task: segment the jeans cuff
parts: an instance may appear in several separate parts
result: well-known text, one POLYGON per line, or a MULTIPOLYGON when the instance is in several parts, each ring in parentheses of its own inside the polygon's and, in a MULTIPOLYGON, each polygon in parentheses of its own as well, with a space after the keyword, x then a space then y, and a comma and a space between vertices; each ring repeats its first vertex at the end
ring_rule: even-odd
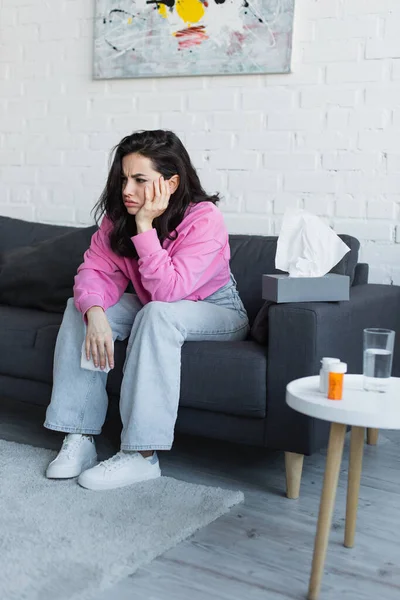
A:
POLYGON ((90 435, 97 435, 101 433, 101 430, 96 429, 82 428, 71 427, 54 425, 46 421, 44 424, 44 427, 51 430, 67 433, 87 434, 90 435))
POLYGON ((164 450, 171 450, 172 446, 172 444, 168 445, 159 444, 143 445, 137 445, 121 444, 121 448, 119 448, 123 451, 131 451, 164 450))

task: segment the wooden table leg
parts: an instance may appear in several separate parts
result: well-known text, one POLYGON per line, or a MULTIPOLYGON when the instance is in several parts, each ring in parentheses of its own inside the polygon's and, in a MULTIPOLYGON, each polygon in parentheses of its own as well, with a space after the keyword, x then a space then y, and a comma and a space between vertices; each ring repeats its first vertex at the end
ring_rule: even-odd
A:
POLYGON ((299 496, 302 472, 304 457, 304 455, 290 452, 285 452, 285 460, 286 482, 287 498, 292 499, 297 499, 299 496))
POLYGON ((327 547, 331 525, 340 468, 342 458, 346 427, 344 424, 332 423, 331 427, 326 464, 323 487, 321 498, 316 537, 315 541, 311 575, 310 579, 308 595, 308 600, 317 600, 319 594, 326 554, 327 547))
POLYGON ((368 428, 367 431, 367 444, 370 445, 377 445, 378 440, 379 430, 374 428, 368 428))
POLYGON ((363 452, 365 435, 365 428, 352 426, 348 478, 347 500, 346 511, 346 515, 345 538, 344 543, 345 547, 352 548, 354 544, 359 493, 362 465, 363 452))

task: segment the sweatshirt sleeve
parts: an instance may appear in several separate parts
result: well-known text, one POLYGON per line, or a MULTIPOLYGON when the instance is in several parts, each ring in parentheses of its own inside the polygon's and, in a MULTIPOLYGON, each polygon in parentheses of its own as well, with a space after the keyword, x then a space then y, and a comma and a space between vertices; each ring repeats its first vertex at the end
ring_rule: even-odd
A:
POLYGON ((220 257, 227 242, 227 236, 221 216, 213 212, 212 216, 203 215, 194 220, 189 227, 180 233, 184 238, 172 255, 162 248, 155 229, 131 237, 139 256, 138 264, 142 285, 149 293, 152 300, 171 302, 184 299, 199 287, 200 279, 204 285, 204 275, 206 271, 208 280, 221 270, 220 257))
POLYGON ((104 218, 99 229, 92 236, 90 247, 84 254, 84 262, 79 266, 75 277, 74 290, 74 300, 76 308, 84 315, 93 306, 100 306, 105 310, 118 302, 127 287, 128 279, 122 272, 116 263, 113 259, 114 254, 110 247, 109 238, 110 222, 104 218))

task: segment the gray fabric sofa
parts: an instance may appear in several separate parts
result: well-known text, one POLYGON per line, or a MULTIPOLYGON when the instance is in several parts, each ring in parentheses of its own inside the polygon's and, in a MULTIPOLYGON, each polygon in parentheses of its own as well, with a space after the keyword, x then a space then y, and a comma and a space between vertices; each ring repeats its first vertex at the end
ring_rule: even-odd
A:
MULTIPOLYGON (((277 272, 274 266, 277 239, 273 237, 230 235, 231 266, 252 325, 250 337, 244 342, 186 342, 182 350, 181 391, 179 412, 176 429, 180 432, 285 451, 287 459, 288 486, 293 475, 292 464, 303 464, 290 458, 311 454, 327 443, 329 424, 297 413, 285 405, 285 386, 293 379, 318 373, 321 356, 337 356, 348 363, 350 372, 362 372, 362 331, 364 327, 385 327, 400 330, 400 287, 368 284, 368 265, 358 264, 359 241, 349 236, 340 236, 352 249, 333 271, 349 275, 351 280, 350 302, 338 302, 282 304, 265 303, 261 297, 261 274, 277 272)), ((47 407, 51 396, 53 351, 66 300, 72 295, 73 275, 96 227, 82 229, 35 223, 0 216, 0 397, 47 407)), ((107 420, 112 419, 119 427, 118 400, 126 342, 117 342, 115 348, 116 367, 108 377, 109 409, 107 420)), ((400 375, 400 351, 398 335, 393 374, 400 375)), ((288 493, 296 497, 296 490, 288 493)))

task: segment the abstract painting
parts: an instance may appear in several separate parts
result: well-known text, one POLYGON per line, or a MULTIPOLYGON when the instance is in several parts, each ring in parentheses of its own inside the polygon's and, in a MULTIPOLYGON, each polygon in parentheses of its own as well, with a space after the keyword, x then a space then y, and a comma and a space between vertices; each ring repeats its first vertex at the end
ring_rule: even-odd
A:
POLYGON ((294 4, 294 0, 97 0, 94 47, 94 78, 99 79, 117 78, 269 73, 285 73, 290 71, 294 4))

